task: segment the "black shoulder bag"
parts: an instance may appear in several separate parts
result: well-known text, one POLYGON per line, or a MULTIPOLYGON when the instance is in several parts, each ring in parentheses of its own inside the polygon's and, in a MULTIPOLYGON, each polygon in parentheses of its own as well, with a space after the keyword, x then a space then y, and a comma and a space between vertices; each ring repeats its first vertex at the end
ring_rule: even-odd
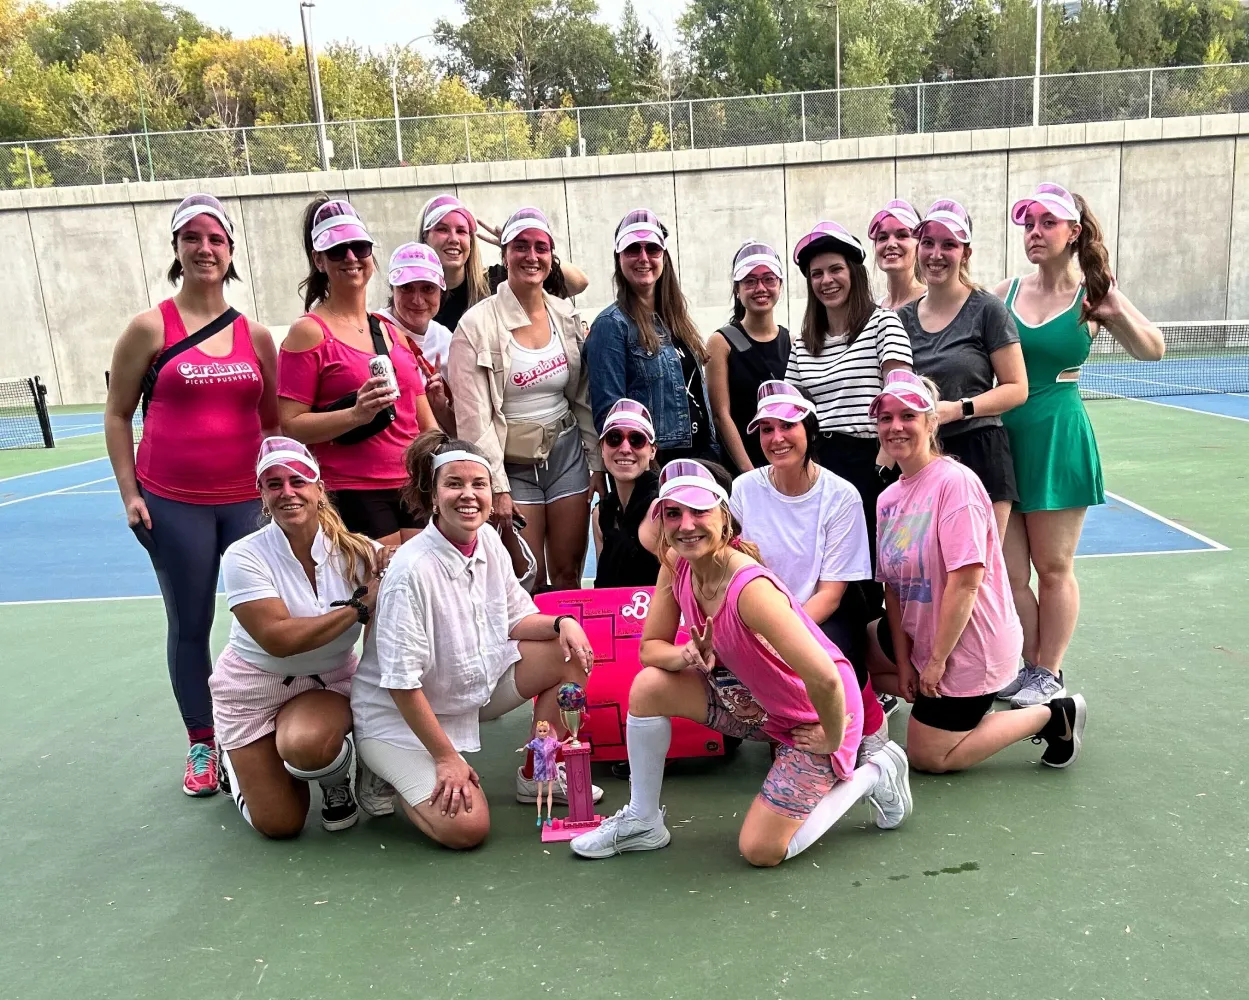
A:
MULTIPOLYGON (((778 376, 772 373, 760 358, 757 352, 753 352, 754 341, 743 333, 741 329, 732 324, 727 324, 716 331, 721 334, 732 347, 742 356, 744 361, 762 381, 783 379, 784 371, 778 376)), ((787 359, 791 349, 790 338, 787 328, 778 327, 778 338, 781 342, 781 356, 787 359)))
MULTIPOLYGON (((396 418, 395 407, 391 405, 379 411, 368 424, 353 428, 333 439, 335 443, 348 445, 362 442, 386 429, 396 418)), ((377 355, 389 356, 389 352, 382 331, 380 320, 371 314, 368 321, 374 349, 377 355)), ((349 409, 356 405, 358 392, 353 391, 328 404, 310 407, 313 412, 330 412, 349 409)))
POLYGON ((197 346, 235 321, 241 314, 231 306, 226 311, 199 330, 163 351, 154 361, 141 380, 141 396, 142 414, 146 418, 155 386, 160 372, 169 362, 186 351, 197 346))

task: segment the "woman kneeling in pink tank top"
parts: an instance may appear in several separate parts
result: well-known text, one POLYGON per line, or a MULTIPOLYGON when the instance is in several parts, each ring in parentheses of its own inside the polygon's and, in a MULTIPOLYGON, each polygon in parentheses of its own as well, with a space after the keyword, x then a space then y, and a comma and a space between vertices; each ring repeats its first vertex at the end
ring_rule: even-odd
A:
POLYGON ((195 194, 181 201, 170 222, 175 259, 167 275, 177 294, 133 318, 114 347, 105 414, 105 442, 125 507, 128 524, 148 552, 157 575, 168 620, 167 662, 172 685, 191 743, 184 776, 184 791, 193 797, 218 792, 218 760, 209 687, 209 645, 220 559, 227 546, 258 528, 260 505, 253 466, 263 435, 277 431, 275 348, 269 330, 239 314, 229 315, 223 286, 238 277, 233 261, 233 224, 223 204, 211 195, 195 194), (131 420, 142 399, 144 410, 143 430, 136 461, 131 420), (217 321, 220 328, 188 348, 185 342, 217 321))
POLYGON ((625 851, 660 849, 670 841, 659 799, 673 716, 687 718, 737 738, 770 739, 779 744, 774 763, 739 832, 739 848, 748 863, 772 867, 808 848, 869 791, 884 808, 882 826, 899 826, 911 809, 909 791, 891 758, 883 754, 855 769, 863 722, 862 698, 852 665, 802 609, 779 580, 757 562, 757 549, 740 539, 740 529, 730 514, 727 494, 703 464, 688 459, 668 462, 661 473, 659 499, 661 569, 642 638, 641 659, 646 666, 632 684, 626 733, 632 786, 630 803, 594 831, 571 841, 572 850, 583 857, 602 858, 625 851), (690 630, 691 640, 679 647, 674 641, 682 618, 690 630))
POLYGON ((301 286, 308 312, 291 326, 278 358, 278 390, 283 432, 312 448, 332 499, 349 531, 363 534, 387 545, 397 545, 418 533, 418 522, 400 500, 400 490, 407 482, 403 453, 419 432, 437 426, 425 393, 425 381, 407 341, 385 320, 369 316, 366 289, 375 269, 374 243, 361 218, 347 201, 320 195, 307 206, 304 217, 304 243, 310 271, 301 286), (378 323, 386 359, 375 342, 370 323, 378 323))

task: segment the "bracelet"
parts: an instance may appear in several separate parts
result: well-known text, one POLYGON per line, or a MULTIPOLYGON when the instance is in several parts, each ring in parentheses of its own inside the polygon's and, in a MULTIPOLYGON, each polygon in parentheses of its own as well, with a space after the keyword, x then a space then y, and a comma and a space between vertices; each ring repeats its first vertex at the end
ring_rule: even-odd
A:
POLYGON ((571 620, 576 621, 576 616, 567 614, 556 616, 553 625, 554 631, 557 638, 560 634, 560 628, 563 620, 571 620))
POLYGON ((368 607, 360 600, 367 592, 367 586, 359 586, 349 599, 331 602, 329 606, 333 608, 342 607, 351 607, 356 611, 357 619, 360 624, 367 624, 372 616, 368 607))

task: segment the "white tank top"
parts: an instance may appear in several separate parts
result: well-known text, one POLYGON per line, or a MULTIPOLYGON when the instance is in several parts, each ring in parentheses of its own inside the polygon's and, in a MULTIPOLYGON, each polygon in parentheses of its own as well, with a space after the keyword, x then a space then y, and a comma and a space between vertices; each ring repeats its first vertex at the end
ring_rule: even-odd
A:
POLYGON ((560 338, 556 335, 554 320, 550 318, 551 336, 547 346, 537 349, 530 349, 519 345, 513 337, 510 344, 511 364, 504 387, 503 414, 507 420, 551 424, 562 418, 570 407, 565 395, 569 376, 568 361, 560 338))

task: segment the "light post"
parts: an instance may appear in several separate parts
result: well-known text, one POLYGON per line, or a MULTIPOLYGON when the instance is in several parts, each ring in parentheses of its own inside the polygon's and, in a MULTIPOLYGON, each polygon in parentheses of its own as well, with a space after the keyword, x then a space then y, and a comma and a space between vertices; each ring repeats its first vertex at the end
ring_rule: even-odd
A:
POLYGON ((1037 0, 1034 72, 1033 107, 1033 127, 1040 125, 1040 110, 1041 74, 1043 15, 1044 0, 1037 0))
POLYGON ((312 10, 316 5, 308 0, 303 0, 300 5, 300 11, 309 81, 313 116, 317 131, 318 143, 322 170, 330 170, 330 148, 325 128, 325 119, 317 60, 311 25, 312 10))
POLYGON ((435 37, 431 34, 425 34, 412 39, 397 49, 391 61, 390 69, 395 135, 398 165, 403 166, 404 157, 397 92, 397 81, 399 56, 416 42, 435 37))

